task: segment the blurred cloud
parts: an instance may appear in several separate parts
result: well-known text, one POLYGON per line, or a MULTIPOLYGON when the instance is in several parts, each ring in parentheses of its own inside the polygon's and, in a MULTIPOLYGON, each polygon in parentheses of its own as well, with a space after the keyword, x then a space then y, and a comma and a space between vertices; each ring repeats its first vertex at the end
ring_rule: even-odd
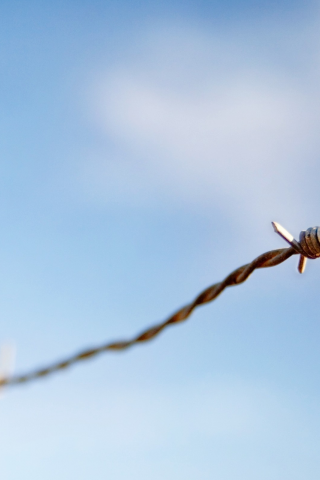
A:
MULTIPOLYGON (((117 65, 96 76, 90 95, 91 119, 109 146, 89 152, 81 167, 81 182, 88 195, 97 201, 134 205, 151 205, 197 207, 210 211, 213 203, 234 221, 241 211, 247 225, 262 216, 269 219, 284 217, 297 224, 307 209, 314 216, 314 199, 307 194, 296 201, 297 194, 306 183, 318 152, 319 144, 317 125, 319 118, 318 102, 319 88, 307 68, 304 77, 297 79, 285 61, 285 45, 282 49, 283 63, 274 60, 274 46, 268 47, 268 31, 257 29, 249 35, 245 32, 208 34, 186 27, 172 31, 169 27, 145 32, 117 65), (254 38, 256 43, 254 52, 251 47, 254 38)), ((317 48, 312 29, 311 34, 300 33, 304 41, 317 48)), ((290 32, 282 31, 279 42, 290 36, 290 32)), ((307 66, 312 71, 314 65, 307 66)))

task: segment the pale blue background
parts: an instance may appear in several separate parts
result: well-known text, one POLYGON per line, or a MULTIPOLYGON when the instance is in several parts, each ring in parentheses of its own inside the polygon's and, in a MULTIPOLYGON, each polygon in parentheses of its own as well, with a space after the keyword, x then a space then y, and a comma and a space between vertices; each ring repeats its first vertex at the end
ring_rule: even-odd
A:
MULTIPOLYGON (((1 343, 14 342, 17 348, 15 372, 23 372, 101 342, 129 337, 176 310, 204 288, 265 251, 286 246, 272 231, 271 220, 279 221, 297 237, 300 230, 319 224, 320 84, 320 2, 270 1, 67 1, 2 1, 0 8, 0 183, 0 307, 1 343)), ((296 272, 297 257, 275 268, 256 272, 246 284, 226 291, 216 302, 201 308, 184 324, 171 328, 154 341, 120 354, 108 354, 41 381, 5 391, 0 403, 0 480, 134 479, 145 480, 230 480, 317 480, 320 474, 319 299, 320 262, 309 262, 303 277, 296 272)))

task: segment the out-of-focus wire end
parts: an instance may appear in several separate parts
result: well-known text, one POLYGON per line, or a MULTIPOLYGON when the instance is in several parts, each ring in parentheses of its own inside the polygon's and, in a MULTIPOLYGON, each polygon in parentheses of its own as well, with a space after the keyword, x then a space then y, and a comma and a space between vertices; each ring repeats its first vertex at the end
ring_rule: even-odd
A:
POLYGON ((12 375, 14 371, 14 367, 16 355, 16 345, 12 342, 5 342, 0 347, 0 398, 3 397, 6 382, 12 375))

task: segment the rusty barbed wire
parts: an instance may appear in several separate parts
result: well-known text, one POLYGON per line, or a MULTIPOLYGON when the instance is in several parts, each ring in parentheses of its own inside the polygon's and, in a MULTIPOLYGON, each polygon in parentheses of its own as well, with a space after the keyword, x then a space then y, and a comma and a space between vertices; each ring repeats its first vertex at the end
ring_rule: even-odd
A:
POLYGON ((293 255, 300 253, 295 246, 289 248, 273 250, 262 254, 250 263, 240 267, 227 276, 224 280, 209 287, 202 292, 190 303, 180 309, 167 319, 162 322, 152 326, 133 338, 132 339, 106 343, 97 347, 85 350, 53 364, 22 375, 17 375, 7 378, 0 379, 0 385, 5 386, 23 384, 39 378, 45 377, 53 373, 67 368, 74 364, 93 357, 103 352, 112 351, 121 351, 141 342, 149 341, 157 336, 161 331, 170 326, 184 321, 189 317, 195 308, 199 306, 215 300, 227 287, 241 284, 248 279, 255 269, 271 267, 275 266, 285 261, 293 255))

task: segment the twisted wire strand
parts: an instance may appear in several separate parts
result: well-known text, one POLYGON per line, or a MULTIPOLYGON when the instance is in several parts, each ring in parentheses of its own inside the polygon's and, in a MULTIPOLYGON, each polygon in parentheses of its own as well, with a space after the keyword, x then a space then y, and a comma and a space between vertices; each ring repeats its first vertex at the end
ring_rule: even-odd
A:
POLYGON ((227 287, 240 284, 247 280, 255 269, 271 267, 275 266, 283 262, 292 256, 298 253, 293 247, 288 248, 272 250, 261 255, 250 263, 240 267, 227 276, 224 280, 209 287, 199 294, 193 301, 176 312, 166 320, 147 329, 132 339, 106 343, 100 346, 82 351, 61 361, 52 364, 47 367, 38 369, 22 375, 18 375, 7 378, 0 379, 0 385, 12 385, 23 384, 39 378, 45 377, 53 373, 67 368, 74 364, 93 357, 103 352, 110 351, 121 351, 141 342, 149 341, 157 336, 163 330, 171 325, 185 321, 191 314, 196 307, 215 300, 227 287))

